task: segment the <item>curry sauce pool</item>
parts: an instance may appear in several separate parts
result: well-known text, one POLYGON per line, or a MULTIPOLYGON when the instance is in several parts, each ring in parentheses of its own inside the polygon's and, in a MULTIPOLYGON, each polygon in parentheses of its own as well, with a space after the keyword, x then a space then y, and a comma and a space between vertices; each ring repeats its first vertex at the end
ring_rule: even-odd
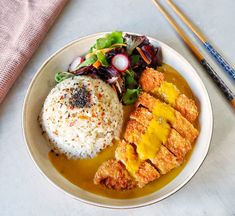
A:
MULTIPOLYGON (((191 156, 192 150, 186 155, 185 162, 181 166, 174 169, 170 172, 162 176, 155 181, 147 185, 143 188, 136 188, 131 190, 125 191, 117 191, 108 189, 99 185, 94 185, 93 181, 94 175, 100 165, 105 161, 109 159, 114 158, 114 153, 116 148, 116 144, 112 145, 114 146, 109 147, 98 154, 98 156, 92 159, 78 160, 68 160, 65 156, 61 155, 56 156, 55 152, 49 152, 48 156, 50 160, 56 169, 67 179, 74 184, 87 191, 100 195, 112 198, 117 198, 124 199, 140 197, 151 193, 156 191, 160 189, 166 185, 174 179, 182 170, 191 156)), ((177 86, 180 91, 190 98, 195 99, 192 92, 190 88, 182 76, 177 73, 173 68, 165 64, 157 70, 164 72, 165 77, 168 82, 171 82, 177 86)), ((126 114, 126 118, 129 118, 128 109, 124 114, 126 114)), ((199 126, 197 120, 194 125, 197 129, 199 126)))

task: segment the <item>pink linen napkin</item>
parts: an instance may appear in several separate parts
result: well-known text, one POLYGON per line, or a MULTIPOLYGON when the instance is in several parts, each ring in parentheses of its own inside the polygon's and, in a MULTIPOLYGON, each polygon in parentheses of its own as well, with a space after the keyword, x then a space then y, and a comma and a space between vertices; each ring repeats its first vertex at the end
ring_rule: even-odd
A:
POLYGON ((0 3, 0 104, 28 61, 37 48, 51 26, 61 11, 67 1, 68 0, 1 0, 0 3))

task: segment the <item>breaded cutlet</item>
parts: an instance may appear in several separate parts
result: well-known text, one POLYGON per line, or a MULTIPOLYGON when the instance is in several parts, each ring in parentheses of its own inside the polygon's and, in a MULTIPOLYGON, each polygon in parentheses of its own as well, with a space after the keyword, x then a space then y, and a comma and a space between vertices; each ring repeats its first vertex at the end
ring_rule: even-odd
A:
POLYGON ((161 174, 165 174, 170 171, 174 168, 178 167, 180 164, 176 157, 163 145, 162 144, 155 158, 154 157, 151 161, 154 165, 159 170, 161 174))
MULTIPOLYGON (((168 135, 167 142, 163 143, 177 158, 177 160, 181 163, 182 163, 185 156, 191 149, 191 143, 186 139, 181 136, 175 129, 171 128, 168 135)), ((152 119, 153 119, 153 114, 143 107, 138 107, 131 113, 130 118, 145 126, 143 127, 147 127, 152 119)))
POLYGON ((183 163, 185 156, 192 148, 192 146, 190 142, 186 139, 181 136, 175 129, 171 129, 170 134, 169 134, 167 142, 164 144, 167 149, 173 153, 176 157, 179 163, 183 163))
POLYGON ((140 161, 136 152, 135 151, 134 147, 130 144, 123 140, 119 142, 115 152, 115 158, 123 163, 126 167, 126 168, 136 180, 138 186, 141 188, 143 187, 150 182, 160 177, 160 175, 158 171, 146 161, 140 161))
POLYGON ((94 177, 94 184, 99 185, 103 185, 107 187, 108 188, 118 190, 127 190, 136 187, 136 183, 129 173, 128 172, 125 167, 122 163, 116 160, 112 159, 111 159, 102 163, 101 165, 96 172, 95 176, 94 177))
MULTIPOLYGON (((163 109, 164 109, 164 113, 166 116, 167 120, 175 130, 181 134, 184 138, 188 140, 192 143, 196 138, 198 135, 198 130, 185 118, 177 111, 169 105, 166 104, 155 98, 147 93, 142 93, 138 98, 136 103, 136 107, 142 106, 146 108, 151 111, 155 117, 157 113, 163 109)), ((157 114, 157 115, 161 115, 159 114, 157 114)))
POLYGON ((151 68, 146 68, 141 75, 139 82, 143 90, 152 94, 158 97, 165 102, 171 105, 172 106, 182 114, 188 121, 193 122, 195 121, 199 113, 198 109, 196 105, 195 101, 189 98, 185 95, 181 93, 177 87, 173 84, 165 81, 164 75, 165 74, 151 68))
MULTIPOLYGON (((161 144, 156 154, 153 158, 148 158, 157 168, 160 172, 160 173, 164 174, 168 171, 179 165, 182 161, 183 160, 178 160, 176 156, 172 153, 162 144, 161 144), (166 156, 166 159, 164 160, 163 156, 166 156)), ((142 134, 141 132, 137 133, 137 130, 135 133, 139 136, 137 139, 137 135, 135 140, 137 140, 136 142, 132 142, 133 140, 131 135, 131 131, 127 132, 127 129, 126 132, 124 135, 124 137, 127 142, 134 143, 137 147, 138 149, 138 143, 141 142, 141 138, 142 134)), ((135 120, 131 120, 133 125, 134 124, 135 124, 135 128, 139 128, 141 124, 135 120)))
POLYGON ((141 124, 139 124, 136 120, 132 119, 130 119, 127 124, 126 129, 124 135, 124 139, 126 140, 130 143, 138 143, 140 139, 140 135, 145 133, 146 129, 146 127, 141 124))

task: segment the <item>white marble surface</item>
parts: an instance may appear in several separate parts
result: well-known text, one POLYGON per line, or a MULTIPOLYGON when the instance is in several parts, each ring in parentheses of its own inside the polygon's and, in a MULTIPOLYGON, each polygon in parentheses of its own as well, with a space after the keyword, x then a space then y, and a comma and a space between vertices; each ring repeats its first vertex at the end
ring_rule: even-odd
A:
MULTIPOLYGON (((7 96, 0 108, 0 215, 97 215, 161 215, 235 215, 235 114, 210 79, 204 72, 182 42, 149 0, 102 0, 98 1, 92 0, 70 1, 53 27, 7 96), (111 31, 116 29, 126 31, 142 33, 155 37, 176 49, 180 53, 196 68, 208 90, 212 103, 214 115, 214 132, 209 153, 205 161, 198 172, 188 184, 175 194, 159 203, 139 209, 125 210, 119 210, 105 209, 84 204, 72 199, 55 188, 40 174, 29 157, 22 135, 21 122, 22 105, 25 94, 32 77, 41 64, 53 53, 67 43, 82 36, 102 31, 111 31)), ((181 0, 174 0, 191 18, 219 49, 227 59, 235 64, 235 21, 235 0, 199 0, 195 1, 181 0)), ((228 78, 211 60, 214 67, 235 92, 235 86, 228 78)), ((205 50, 201 47, 202 52, 206 55, 205 50)), ((199 45, 198 40, 193 40, 199 45)))

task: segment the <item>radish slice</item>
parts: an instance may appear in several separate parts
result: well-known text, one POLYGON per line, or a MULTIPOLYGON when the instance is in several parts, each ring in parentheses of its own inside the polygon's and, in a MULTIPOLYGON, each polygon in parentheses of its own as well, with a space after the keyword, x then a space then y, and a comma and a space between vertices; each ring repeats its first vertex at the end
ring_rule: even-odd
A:
POLYGON ((118 71, 122 72, 128 69, 128 68, 130 64, 130 62, 127 56, 123 54, 118 54, 114 56, 111 61, 113 67, 117 69, 118 71))
POLYGON ((83 62, 83 58, 82 57, 78 57, 74 59, 69 66, 68 71, 71 72, 75 71, 79 65, 83 62))

